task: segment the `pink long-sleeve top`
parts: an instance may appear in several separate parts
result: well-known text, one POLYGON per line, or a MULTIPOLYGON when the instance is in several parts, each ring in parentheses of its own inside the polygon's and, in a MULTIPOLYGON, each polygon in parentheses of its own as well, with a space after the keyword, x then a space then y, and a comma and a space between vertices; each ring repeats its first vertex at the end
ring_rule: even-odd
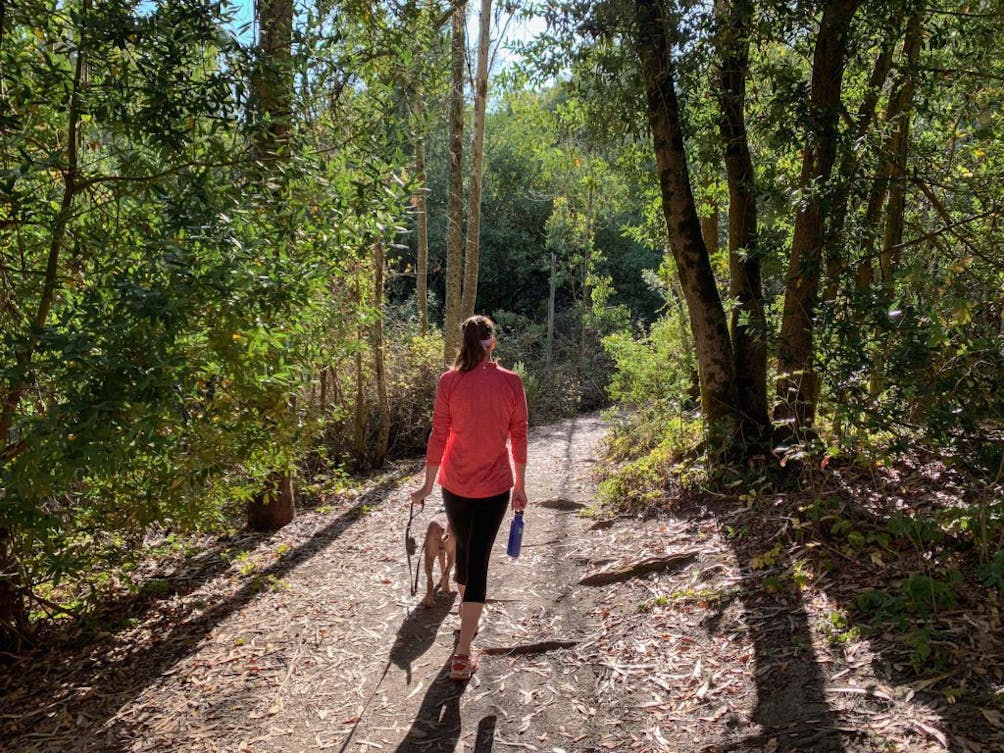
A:
POLYGON ((484 498, 500 494, 514 486, 509 447, 514 463, 525 464, 527 459, 527 409, 524 388, 518 375, 488 360, 469 371, 449 370, 440 377, 436 394, 431 432, 427 447, 426 466, 439 466, 438 481, 443 488, 457 495, 472 498, 484 498))

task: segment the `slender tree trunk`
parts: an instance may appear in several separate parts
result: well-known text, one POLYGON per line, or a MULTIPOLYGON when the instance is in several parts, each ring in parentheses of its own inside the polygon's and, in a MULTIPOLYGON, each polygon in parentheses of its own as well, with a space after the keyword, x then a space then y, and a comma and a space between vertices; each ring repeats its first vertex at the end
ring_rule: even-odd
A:
MULTIPOLYGON (((263 176, 281 184, 281 160, 287 159, 294 80, 292 61, 293 0, 258 0, 256 5, 259 33, 256 66, 252 81, 252 90, 255 96, 257 124, 252 143, 252 150, 263 176)), ((288 470, 282 470, 271 474, 263 490, 247 507, 247 523, 252 530, 265 531, 280 529, 294 518, 294 496, 292 476, 288 470)))
POLYGON ((444 360, 449 364, 459 348, 462 298, 463 230, 463 174, 464 81, 466 48, 465 34, 466 18, 466 0, 461 0, 454 8, 452 20, 451 64, 451 91, 449 137, 449 188, 447 212, 447 251, 444 337, 445 345, 444 360))
POLYGON ((712 207, 708 214, 700 218, 701 230, 702 237, 710 253, 719 248, 720 241, 719 232, 719 211, 718 207, 712 207))
POLYGON ((590 158, 588 177, 589 183, 587 193, 585 234, 583 248, 582 280, 581 284, 582 296, 582 318, 580 330, 579 362, 580 370, 589 365, 582 360, 586 358, 587 324, 588 318, 592 308, 591 293, 591 267, 594 230, 594 213, 595 191, 592 169, 592 163, 590 158))
POLYGON ((788 267, 778 355, 778 402, 774 419, 786 424, 789 432, 798 435, 804 429, 811 429, 815 416, 818 387, 813 358, 813 333, 820 278, 826 201, 822 191, 830 179, 836 156, 837 130, 849 27, 862 0, 832 0, 825 4, 814 53, 811 82, 809 124, 806 144, 804 148, 800 184, 804 196, 798 205, 788 267))
POLYGON ((545 366, 550 367, 553 355, 554 326, 555 314, 556 278, 556 255, 553 249, 550 253, 550 263, 549 286, 547 326, 545 358, 545 366))
POLYGON ((292 40, 293 0, 256 0, 259 35, 256 65, 251 86, 256 102, 256 114, 259 120, 253 143, 256 158, 263 161, 275 160, 285 155, 289 137, 292 96, 294 84, 292 60, 292 40))
POLYGON ((647 108, 652 132, 663 207, 671 248, 686 302, 697 355, 702 407, 713 450, 729 448, 734 438, 737 402, 733 356, 726 318, 713 273, 708 252, 703 240, 689 176, 669 44, 666 35, 662 3, 658 0, 636 0, 637 46, 646 87, 647 108))
MULTIPOLYGON (((429 251, 428 228, 428 208, 426 178, 425 134, 423 125, 423 131, 419 137, 416 146, 416 167, 419 189, 415 196, 415 205, 417 217, 418 247, 416 293, 420 332, 424 337, 428 332, 428 255, 429 251)), ((420 96, 415 99, 420 122, 424 124, 424 105, 420 96)))
POLYGON ((890 165, 888 175, 889 193, 882 252, 880 256, 880 265, 883 283, 889 285, 900 255, 899 246, 902 242, 905 207, 906 167, 910 134, 910 126, 915 85, 915 73, 923 38, 923 6, 914 12, 908 23, 903 52, 904 66, 893 97, 896 121, 888 151, 890 165))
MULTIPOLYGON (((367 458, 366 439, 365 382, 364 373, 363 350, 362 345, 365 339, 361 318, 357 324, 357 344, 355 356, 355 394, 353 418, 353 436, 354 452, 357 470, 361 470, 365 467, 367 458)), ((363 306, 363 298, 362 285, 359 276, 362 272, 357 272, 356 285, 356 298, 357 312, 362 312, 363 306)))
MULTIPOLYGON (((714 254, 720 247, 720 234, 719 230, 720 216, 720 208, 716 200, 713 202, 709 201, 707 214, 700 217, 701 229, 701 234, 707 249, 710 254, 714 254)), ((702 179, 702 185, 705 192, 710 192, 713 182, 709 174, 702 179)))
POLYGON ((900 33, 901 19, 897 16, 891 22, 892 31, 875 61, 866 91, 854 120, 854 130, 846 141, 837 172, 830 213, 825 231, 824 248, 826 271, 826 286, 823 293, 824 300, 833 300, 840 288, 841 279, 847 269, 847 260, 843 249, 844 235, 852 182, 859 165, 859 150, 853 147, 865 137, 875 121, 879 99, 892 66, 896 40, 900 33))
POLYGON ((373 262, 373 272, 374 288, 372 301, 376 317, 371 328, 371 345, 373 352, 375 382, 380 413, 380 420, 374 457, 374 467, 381 468, 387 456, 390 430, 390 407, 387 386, 384 351, 383 324, 383 297, 385 254, 382 242, 377 242, 374 247, 373 262))
MULTIPOLYGON (((890 184, 896 172, 896 155, 899 132, 897 124, 901 122, 902 113, 912 97, 912 77, 901 75, 895 84, 889 98, 884 122, 891 130, 880 148, 880 159, 877 173, 872 183, 864 219, 865 237, 861 244, 861 256, 856 273, 856 287, 861 290, 871 286, 875 283, 876 256, 881 277, 882 260, 876 249, 878 233, 883 209, 890 194, 890 184)), ((916 56, 921 38, 920 21, 922 17, 922 9, 918 9, 908 22, 907 37, 904 42, 904 65, 908 65, 912 43, 918 45, 916 56)))
POLYGON ((478 55, 476 72, 472 154, 467 225, 461 317, 466 318, 473 315, 477 297, 479 265, 479 232, 482 184, 485 119, 488 79, 488 59, 491 10, 491 0, 481 0, 478 55))
POLYGON ((729 196, 730 296, 738 302, 732 313, 731 327, 736 379, 744 442, 754 446, 763 442, 768 434, 766 324, 764 311, 758 238, 756 185, 745 120, 746 89, 749 49, 749 29, 754 8, 749 0, 736 0, 719 9, 722 23, 721 49, 720 128, 723 137, 729 196))

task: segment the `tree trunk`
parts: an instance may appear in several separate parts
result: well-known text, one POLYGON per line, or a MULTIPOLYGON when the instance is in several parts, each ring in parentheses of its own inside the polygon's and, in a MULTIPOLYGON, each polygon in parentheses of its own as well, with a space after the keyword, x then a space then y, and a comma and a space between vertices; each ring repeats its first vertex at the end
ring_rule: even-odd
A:
POLYGON ((752 1, 736 0, 720 10, 722 23, 721 49, 720 128, 724 143, 729 199, 730 296, 738 302, 731 315, 732 341, 743 441, 755 447, 765 440, 768 432, 766 323, 764 311, 758 238, 756 184, 745 121, 746 85, 749 51, 749 29, 753 12, 752 1))
POLYGON ((825 5, 815 48, 811 79, 809 123, 800 179, 800 189, 804 195, 798 205, 788 267, 778 355, 778 402, 774 420, 785 423, 789 434, 799 435, 805 429, 811 429, 814 421, 818 388, 813 359, 813 330, 820 278, 825 208, 823 190, 830 178, 836 155, 838 120, 849 27, 862 0, 832 0, 825 5))
POLYGON ((686 302, 696 350, 701 388, 701 403, 712 450, 729 449, 734 438, 737 402, 733 356, 725 314, 716 284, 708 252, 703 240, 689 176, 669 44, 666 36, 664 15, 660 0, 636 0, 637 46, 646 87, 647 108, 652 132, 663 207, 671 248, 686 302))
POLYGON ((265 489, 247 506, 247 522, 250 529, 256 531, 271 531, 279 529, 293 520, 295 512, 295 499, 292 476, 287 471, 278 471, 270 475, 265 485, 265 489))
POLYGON ((545 366, 550 367, 553 355, 553 349, 555 314, 556 278, 556 254, 552 249, 550 256, 549 290, 548 303, 547 328, 545 355, 545 366))
MULTIPOLYGON (((720 213, 720 209, 717 202, 709 202, 709 209, 708 213, 700 218, 701 228, 701 234, 705 244, 710 254, 714 254, 720 248, 720 234, 719 229, 720 213)), ((713 182, 709 175, 703 179, 702 183, 705 191, 710 191, 713 182)))
POLYGON ((588 156, 589 161, 585 232, 583 248, 582 279, 581 283, 582 297, 582 316, 580 330, 579 359, 579 372, 589 368, 586 345, 587 339, 587 321, 592 308, 591 293, 591 255, 594 233, 594 211, 595 189, 591 160, 588 156))
POLYGON ((459 349, 462 296, 461 286, 462 282, 463 244, 462 230, 463 208, 463 174, 464 79, 466 50, 465 32, 466 20, 466 0, 461 0, 454 8, 452 22, 451 65, 451 92, 449 138, 449 189, 447 211, 447 249, 444 339, 445 344, 444 361, 450 364, 459 349))
POLYGON ((294 84, 292 60, 292 40, 293 0, 257 0, 256 5, 259 36, 256 65, 252 79, 252 89, 256 102, 256 114, 258 121, 253 142, 255 158, 265 163, 284 155, 289 137, 292 95, 294 84))
POLYGON ((485 118, 488 78, 488 59, 491 10, 491 0, 481 0, 480 25, 475 91, 473 136, 469 200, 461 315, 464 319, 473 315, 476 303, 479 267, 479 231, 482 185, 485 118))
MULTIPOLYGON (((354 452, 357 470, 361 470, 365 467, 367 458, 366 443, 366 423, 363 352, 362 344, 364 340, 364 335, 361 319, 357 324, 357 345, 355 355, 355 395, 353 419, 353 436, 354 452)), ((361 281, 357 275, 356 282, 356 297, 357 311, 361 313, 363 306, 363 297, 361 281)))
POLYGON ((0 527, 0 652, 16 652, 21 641, 27 617, 23 595, 21 590, 20 567, 13 546, 13 536, 10 527, 0 527))
MULTIPOLYGON (((416 167, 419 189, 415 196, 415 205, 417 217, 418 247, 416 291, 420 333, 424 336, 428 333, 428 307, 427 303, 428 293, 428 254, 429 250, 428 229, 428 208, 426 178, 425 135, 423 124, 423 131, 416 142, 416 167)), ((424 124, 424 104, 420 97, 416 97, 416 107, 420 122, 424 124)))
POLYGON ((852 182, 859 163, 858 156, 859 150, 853 147, 866 136, 875 119, 879 99, 892 66, 896 40, 900 33, 901 19, 897 16, 891 20, 892 30, 875 62, 866 91, 855 118, 853 134, 845 141, 845 146, 837 171, 836 182, 831 203, 832 209, 826 223, 824 246, 826 273, 826 286, 823 293, 824 300, 833 300, 839 291, 841 280, 847 268, 847 260, 843 249, 844 233, 852 182))
POLYGON ((719 234, 719 211, 717 207, 712 207, 710 213, 700 218, 701 230, 702 237, 710 254, 719 248, 720 241, 719 234))
MULTIPOLYGON (((293 0, 258 0, 256 6, 259 34, 256 65, 251 83, 256 102, 256 126, 252 141, 252 150, 264 178, 282 175, 277 161, 287 158, 294 81, 292 61, 293 0)), ((294 495, 292 478, 288 469, 271 473, 263 491, 247 505, 247 523, 252 530, 261 531, 277 530, 290 522, 294 516, 294 495)))
POLYGON ((385 252, 382 242, 377 242, 374 247, 373 270, 374 289, 372 298, 375 317, 371 330, 371 345, 373 352, 375 385, 376 385, 380 415, 380 421, 373 463, 376 468, 381 468, 387 456, 390 430, 390 406, 388 397, 384 353, 383 326, 383 299, 385 252))
POLYGON ((910 125, 915 84, 915 72, 923 37, 922 23, 923 17, 923 7, 919 7, 909 19, 903 51, 904 66, 893 96, 894 103, 889 106, 891 110, 895 109, 896 122, 889 147, 888 156, 890 164, 888 175, 889 193, 882 252, 880 256, 880 267, 883 283, 887 285, 891 283, 892 275, 900 255, 899 247, 902 241, 905 206, 906 165, 909 145, 910 125))

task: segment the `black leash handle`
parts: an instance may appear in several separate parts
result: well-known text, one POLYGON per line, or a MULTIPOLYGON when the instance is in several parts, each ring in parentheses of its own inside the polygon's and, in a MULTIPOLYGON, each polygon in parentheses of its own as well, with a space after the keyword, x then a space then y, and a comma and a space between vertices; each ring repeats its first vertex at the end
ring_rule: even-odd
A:
MULTIPOLYGON (((417 593, 420 569, 417 563, 414 570, 414 578, 413 583, 411 578, 412 572, 412 566, 411 561, 412 555, 416 553, 417 549, 417 543, 415 539, 411 534, 411 525, 414 518, 414 510, 415 506, 413 502, 409 509, 409 517, 405 533, 405 544, 407 555, 407 561, 409 576, 409 583, 412 597, 417 593)), ((421 503, 421 510, 424 510, 424 498, 421 503)))

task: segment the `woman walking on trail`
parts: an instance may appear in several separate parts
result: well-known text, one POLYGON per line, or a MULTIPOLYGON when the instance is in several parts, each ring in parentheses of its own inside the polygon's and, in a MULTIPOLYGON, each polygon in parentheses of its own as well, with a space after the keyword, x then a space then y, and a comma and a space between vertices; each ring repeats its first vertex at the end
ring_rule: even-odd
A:
POLYGON ((467 680, 478 667, 471 650, 485 600, 489 557, 509 501, 516 512, 526 508, 525 473, 527 454, 527 410, 524 388, 518 375, 497 365, 490 356, 496 345, 493 321, 478 314, 462 322, 462 345, 452 368, 440 377, 435 399, 431 433, 427 445, 425 484, 411 495, 412 504, 423 502, 431 493, 438 475, 448 519, 456 539, 455 575, 461 600, 459 641, 451 661, 450 679, 467 680), (511 447, 513 471, 507 441, 511 447))

